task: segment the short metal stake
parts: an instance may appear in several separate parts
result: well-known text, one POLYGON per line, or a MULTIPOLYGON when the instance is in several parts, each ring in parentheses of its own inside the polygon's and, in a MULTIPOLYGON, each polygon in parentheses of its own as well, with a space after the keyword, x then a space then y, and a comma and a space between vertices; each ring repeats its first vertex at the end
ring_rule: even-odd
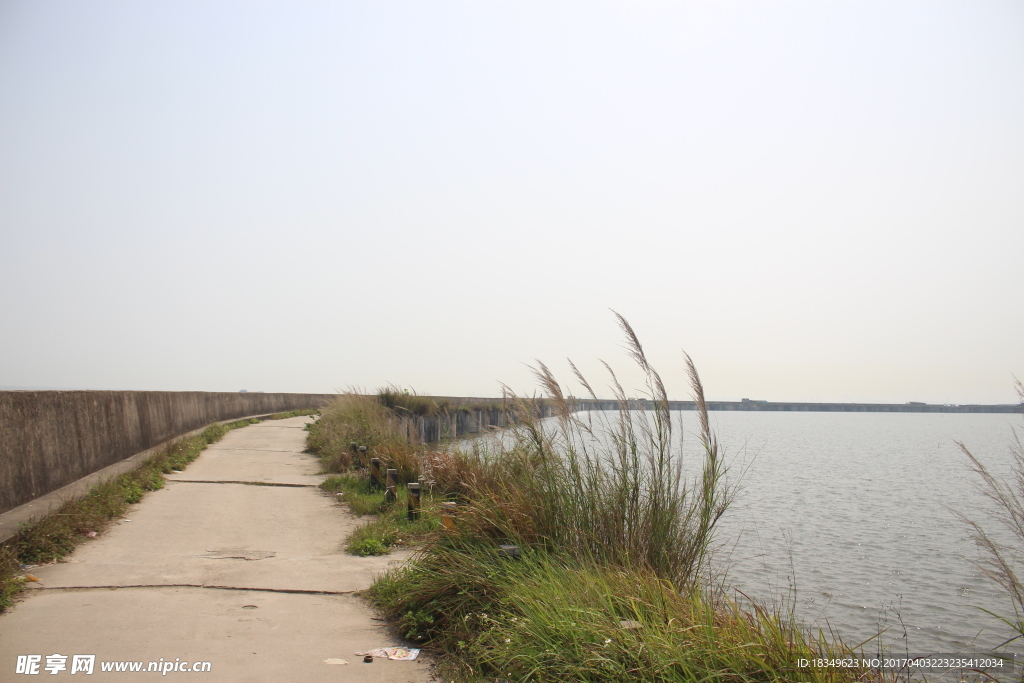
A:
POLYGON ((380 458, 370 458, 370 484, 372 489, 378 489, 381 487, 380 468, 380 458))
POLYGON ((407 517, 409 521, 415 521, 419 519, 420 511, 421 493, 420 484, 417 482, 411 482, 407 484, 408 492, 408 510, 407 517))
POLYGON ((393 504, 397 497, 397 469, 386 469, 386 480, 385 503, 388 504, 393 504))
POLYGON ((455 520, 457 508, 457 502, 445 502, 441 504, 441 521, 443 529, 448 532, 454 532, 456 529, 456 524, 455 520))

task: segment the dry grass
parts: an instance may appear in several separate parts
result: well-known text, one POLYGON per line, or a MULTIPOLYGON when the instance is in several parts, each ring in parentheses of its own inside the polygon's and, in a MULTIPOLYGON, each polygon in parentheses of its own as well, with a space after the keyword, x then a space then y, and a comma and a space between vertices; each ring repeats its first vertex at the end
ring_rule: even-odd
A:
POLYGON ((412 394, 406 395, 393 388, 372 397, 352 392, 343 394, 323 409, 320 419, 308 427, 307 449, 320 457, 323 471, 330 473, 344 473, 360 467, 351 447, 353 443, 367 448, 367 457, 381 458, 383 467, 397 469, 399 482, 422 481, 430 484, 439 477, 443 487, 447 481, 444 463, 449 456, 423 442, 411 416, 417 414, 403 407, 403 403, 414 407, 416 401, 428 402, 430 407, 427 414, 449 416, 450 407, 434 400, 412 394))
MULTIPOLYGON (((462 454, 456 462, 435 469, 471 502, 463 516, 463 524, 474 533, 503 542, 539 546, 603 566, 638 567, 681 585, 697 582, 704 568, 715 525, 728 506, 732 493, 723 481, 725 469, 716 437, 710 428, 703 387, 693 363, 685 356, 691 387, 698 406, 699 433, 705 456, 699 473, 688 479, 683 468, 681 449, 673 437, 676 430, 662 378, 649 363, 640 342, 626 320, 619 316, 630 357, 644 374, 653 410, 636 409, 609 367, 613 391, 621 407, 612 419, 599 414, 597 426, 578 417, 557 380, 542 362, 534 370, 556 414, 554 425, 538 419, 534 401, 507 394, 517 420, 495 452, 462 454), (448 467, 459 469, 459 477, 445 472, 448 467)), ((596 399, 592 386, 573 366, 578 382, 596 399)))
POLYGON ((395 413, 400 415, 404 414, 409 416, 430 417, 449 412, 451 408, 450 401, 444 398, 421 396, 414 390, 406 389, 392 384, 377 390, 377 401, 395 413))
POLYGON ((308 427, 307 449, 320 457, 324 472, 346 472, 356 466, 351 447, 352 443, 368 446, 369 457, 379 457, 387 461, 387 466, 399 469, 404 481, 415 481, 418 474, 417 456, 418 444, 405 433, 402 422, 391 410, 374 399, 355 393, 344 393, 322 410, 320 419, 308 427))

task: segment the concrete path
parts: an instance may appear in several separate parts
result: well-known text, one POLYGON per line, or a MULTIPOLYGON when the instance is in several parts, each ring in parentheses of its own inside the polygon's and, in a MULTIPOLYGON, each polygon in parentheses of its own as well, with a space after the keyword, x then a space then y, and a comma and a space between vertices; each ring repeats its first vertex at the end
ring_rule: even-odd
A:
POLYGON ((380 660, 366 665, 354 652, 389 646, 412 646, 390 635, 356 591, 367 589, 375 575, 407 557, 405 552, 379 558, 357 558, 344 553, 343 540, 359 521, 316 487, 322 481, 314 456, 303 454, 306 417, 262 423, 234 431, 208 449, 183 472, 170 475, 166 488, 152 493, 97 538, 82 545, 64 562, 31 570, 41 580, 21 603, 0 617, 0 680, 14 680, 18 655, 41 655, 39 673, 55 680, 45 669, 48 654, 67 655, 66 668, 55 676, 71 676, 73 654, 96 655, 93 680, 153 680, 154 673, 101 672, 101 661, 150 662, 211 662, 210 673, 170 671, 165 676, 214 681, 386 681, 395 683, 430 681, 427 662, 380 660))

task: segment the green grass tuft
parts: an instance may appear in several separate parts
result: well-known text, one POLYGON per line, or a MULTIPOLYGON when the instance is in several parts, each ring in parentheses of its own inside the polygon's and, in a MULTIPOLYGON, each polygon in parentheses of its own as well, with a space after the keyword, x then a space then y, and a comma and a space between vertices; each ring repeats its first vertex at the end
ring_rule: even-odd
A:
POLYGON ((685 591, 645 570, 587 566, 541 551, 528 551, 519 559, 507 558, 491 545, 466 540, 436 544, 416 561, 377 580, 369 597, 406 636, 456 655, 464 675, 544 683, 567 681, 661 682, 734 681, 834 681, 877 680, 871 672, 796 666, 800 658, 851 656, 849 650, 795 628, 789 616, 758 608, 745 609, 721 596, 714 598, 701 591, 685 591))
POLYGON ((323 490, 332 493, 341 493, 339 501, 347 504, 352 512, 359 515, 377 515, 353 532, 346 542, 346 550, 352 554, 362 556, 387 554, 392 547, 399 545, 416 545, 433 537, 439 527, 439 504, 428 494, 421 496, 421 515, 417 521, 407 520, 408 499, 407 488, 398 487, 396 502, 392 505, 386 505, 384 491, 371 489, 367 478, 354 474, 331 476, 320 485, 323 490))
POLYGON ((374 538, 366 538, 354 543, 350 542, 347 547, 348 552, 357 556, 375 556, 384 555, 389 553, 389 548, 380 541, 374 538))
POLYGON ((349 505, 350 510, 355 514, 362 516, 376 514, 386 509, 385 502, 385 493, 383 489, 375 489, 371 488, 368 478, 355 474, 344 474, 330 477, 321 484, 321 489, 333 493, 342 493, 341 500, 349 505))

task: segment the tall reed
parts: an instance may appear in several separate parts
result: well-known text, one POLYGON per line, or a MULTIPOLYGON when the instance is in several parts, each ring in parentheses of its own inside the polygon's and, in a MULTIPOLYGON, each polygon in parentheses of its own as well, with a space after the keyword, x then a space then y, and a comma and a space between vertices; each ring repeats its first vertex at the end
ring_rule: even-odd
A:
MULTIPOLYGON (((547 366, 538 362, 534 371, 556 419, 539 420, 536 401, 504 390, 516 417, 491 451, 480 447, 436 454, 435 473, 462 500, 455 529, 434 537, 410 562, 376 579, 369 595, 405 636, 426 642, 451 656, 441 664, 445 680, 587 681, 730 682, 763 681, 881 681, 886 677, 860 667, 799 666, 798 661, 853 655, 843 644, 806 632, 785 612, 737 605, 704 578, 710 574, 709 551, 716 525, 732 498, 718 441, 711 428, 703 387, 691 358, 683 357, 697 407, 697 432, 704 454, 691 470, 684 468, 678 420, 670 411, 665 386, 626 319, 617 315, 631 359, 643 373, 647 401, 632 400, 608 365, 618 412, 582 414, 547 366), (518 552, 498 544, 518 544, 518 552)), ((571 372, 592 400, 598 396, 574 364, 571 372)))
MULTIPOLYGON (((698 409, 699 437, 705 454, 697 476, 686 477, 680 444, 673 439, 679 427, 669 410, 667 391, 658 372, 652 367, 635 332, 623 317, 617 315, 631 360, 643 371, 651 411, 630 400, 614 372, 606 364, 620 409, 611 418, 602 412, 584 419, 547 366, 539 361, 534 372, 556 416, 554 427, 538 418, 533 402, 505 391, 516 415, 515 424, 498 444, 499 452, 490 456, 474 476, 475 490, 469 516, 477 521, 480 530, 522 544, 535 544, 597 564, 643 568, 680 585, 694 582, 704 568, 715 525, 729 504, 733 491, 724 483, 725 468, 716 437, 711 428, 702 384, 692 360, 684 354, 690 384, 698 409)), ((590 383, 573 364, 573 374, 592 399, 598 399, 590 383)))
MULTIPOLYGON (((957 444, 968 459, 972 470, 979 477, 978 488, 992 504, 986 513, 990 521, 1008 533, 1009 543, 997 540, 979 520, 971 518, 958 511, 953 511, 969 529, 972 538, 983 555, 976 564, 983 573, 1003 589, 1010 599, 1013 610, 1013 617, 993 615, 1006 624, 1017 634, 1011 641, 1024 636, 1024 528, 1024 446, 1018 433, 1014 430, 1010 450, 1012 460, 1010 477, 1005 480, 992 473, 962 442, 957 444)), ((1024 408, 1024 384, 1016 380, 1016 390, 1024 408)))

